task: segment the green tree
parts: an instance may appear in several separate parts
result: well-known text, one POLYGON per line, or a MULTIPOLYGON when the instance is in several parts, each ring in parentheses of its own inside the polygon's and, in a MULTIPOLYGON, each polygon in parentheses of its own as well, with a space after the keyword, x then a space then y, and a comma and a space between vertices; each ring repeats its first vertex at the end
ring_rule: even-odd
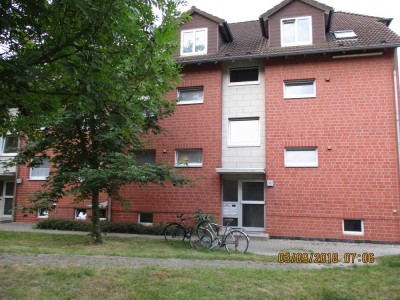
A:
POLYGON ((179 71, 172 57, 177 49, 177 27, 186 18, 178 10, 181 1, 165 0, 3 0, 0 9, 0 126, 2 133, 11 132, 23 136, 24 144, 13 163, 35 167, 50 155, 53 170, 43 188, 33 196, 32 205, 24 209, 51 208, 53 204, 68 193, 73 194, 77 200, 92 199, 92 236, 97 243, 102 241, 99 217, 99 193, 106 192, 121 200, 117 193, 121 185, 134 182, 143 184, 171 182, 176 185, 186 184, 188 180, 166 165, 137 165, 133 151, 140 148, 142 136, 151 131, 156 134, 161 132, 159 120, 171 114, 175 103, 165 99, 166 93, 175 86, 179 78, 179 71))

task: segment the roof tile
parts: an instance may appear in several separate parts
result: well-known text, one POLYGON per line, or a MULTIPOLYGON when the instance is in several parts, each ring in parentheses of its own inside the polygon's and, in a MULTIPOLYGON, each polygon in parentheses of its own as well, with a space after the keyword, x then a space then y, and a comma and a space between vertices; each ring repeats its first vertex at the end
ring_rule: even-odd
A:
POLYGON ((332 23, 330 32, 326 33, 326 42, 304 46, 284 47, 268 47, 268 39, 262 36, 261 29, 259 21, 252 21, 229 24, 233 37, 233 41, 222 46, 218 53, 210 55, 183 57, 176 57, 178 63, 191 63, 207 61, 214 61, 225 60, 229 58, 262 57, 297 55, 312 53, 318 53, 353 50, 385 48, 392 48, 400 46, 400 37, 389 28, 385 24, 381 22, 381 18, 355 14, 342 12, 337 12, 333 14, 332 23), (337 40, 332 32, 340 30, 353 30, 357 35, 357 39, 337 40))

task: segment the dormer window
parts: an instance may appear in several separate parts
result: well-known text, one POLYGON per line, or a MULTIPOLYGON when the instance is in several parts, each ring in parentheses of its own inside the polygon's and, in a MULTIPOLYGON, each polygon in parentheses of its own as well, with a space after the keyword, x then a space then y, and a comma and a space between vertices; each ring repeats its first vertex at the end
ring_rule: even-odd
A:
POLYGON ((208 34, 207 28, 200 28, 202 29, 186 30, 181 31, 181 56, 198 55, 202 55, 207 54, 207 32, 208 34))
POLYGON ((288 46, 307 45, 312 44, 312 19, 310 15, 306 17, 302 17, 286 19, 281 19, 281 46, 288 46))
POLYGON ((353 30, 345 30, 341 31, 335 31, 334 34, 335 38, 339 40, 344 39, 353 39, 357 38, 357 36, 353 30))

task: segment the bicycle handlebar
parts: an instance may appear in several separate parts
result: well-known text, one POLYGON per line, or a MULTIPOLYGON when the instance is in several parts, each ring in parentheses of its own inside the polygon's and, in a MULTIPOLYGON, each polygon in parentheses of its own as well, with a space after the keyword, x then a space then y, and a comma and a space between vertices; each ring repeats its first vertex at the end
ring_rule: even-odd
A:
MULTIPOLYGON (((192 217, 184 219, 187 220, 185 219, 199 218, 205 220, 203 219, 208 219, 208 215, 203 216, 202 213, 202 209, 200 208, 199 207, 196 211, 195 215, 192 217), (199 215, 201 216, 198 216, 199 215)), ((183 219, 184 214, 183 213, 179 213, 178 215, 177 213, 177 218, 182 219, 183 219)))

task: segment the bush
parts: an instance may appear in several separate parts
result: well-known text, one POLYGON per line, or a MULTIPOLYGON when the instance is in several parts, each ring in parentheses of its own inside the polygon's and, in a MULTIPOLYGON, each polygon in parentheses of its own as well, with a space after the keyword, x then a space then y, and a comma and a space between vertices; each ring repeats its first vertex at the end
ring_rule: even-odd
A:
MULTIPOLYGON (((146 226, 138 224, 131 222, 115 222, 101 221, 101 228, 102 232, 107 233, 120 233, 141 234, 158 235, 162 235, 165 225, 161 224, 150 226, 146 226)), ((62 230, 69 231, 90 231, 91 223, 83 221, 78 220, 56 219, 48 219, 40 222, 36 224, 35 228, 40 229, 62 230)))
POLYGON ((76 231, 90 231, 90 228, 91 224, 87 222, 83 221, 74 220, 60 219, 48 219, 40 222, 34 227, 37 229, 50 229, 55 230, 76 231))

